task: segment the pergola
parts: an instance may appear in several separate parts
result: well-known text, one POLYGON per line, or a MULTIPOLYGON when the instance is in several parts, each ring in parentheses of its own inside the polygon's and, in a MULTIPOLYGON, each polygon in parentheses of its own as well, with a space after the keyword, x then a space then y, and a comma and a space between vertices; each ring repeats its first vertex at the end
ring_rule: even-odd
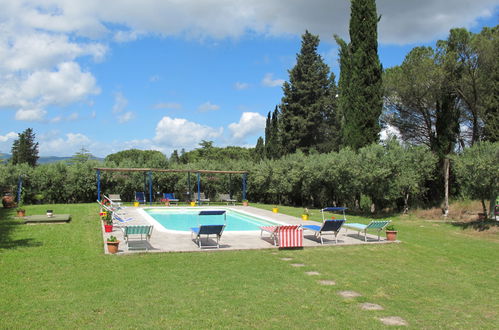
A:
POLYGON ((105 168, 98 167, 94 168, 97 172, 97 196, 98 200, 101 200, 101 185, 100 178, 101 172, 139 172, 148 173, 149 195, 149 201, 151 206, 153 198, 152 177, 152 172, 167 172, 188 173, 188 185, 190 191, 190 174, 194 172, 197 176, 197 197, 198 203, 201 199, 200 184, 201 174, 210 173, 217 174, 242 174, 242 199, 245 200, 246 198, 246 187, 247 171, 234 171, 212 170, 202 170, 180 169, 164 169, 142 168, 105 168))

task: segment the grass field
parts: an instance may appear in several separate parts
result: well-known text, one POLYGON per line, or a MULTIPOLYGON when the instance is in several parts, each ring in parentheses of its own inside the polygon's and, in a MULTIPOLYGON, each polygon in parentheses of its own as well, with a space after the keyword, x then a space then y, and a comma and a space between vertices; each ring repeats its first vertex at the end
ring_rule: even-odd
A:
MULTIPOLYGON (((491 229, 478 231, 472 226, 465 228, 446 223, 424 221, 413 216, 393 218, 399 231, 400 244, 326 247, 297 250, 220 251, 216 252, 139 254, 124 256, 104 255, 96 204, 26 206, 27 214, 43 214, 48 207, 58 213, 71 213, 74 219, 70 224, 24 225, 14 217, 14 210, 0 209, 0 328, 141 328, 145 327, 180 328, 347 328, 369 329, 386 327, 377 318, 396 315, 408 322, 408 328, 483 328, 499 328, 499 237, 496 224, 490 224, 491 229), (365 311, 358 307, 363 302, 377 303, 385 309, 380 311, 365 311), (346 299, 337 294, 343 290, 351 290, 361 293, 361 297, 346 299), (320 285, 317 280, 333 280, 337 284, 330 286, 320 285), (318 271, 319 275, 307 276, 306 271, 318 271), (305 267, 292 267, 290 263, 303 263, 305 267), (291 261, 282 261, 282 257, 290 257, 291 261)), ((280 207, 280 212, 298 216, 303 209, 280 207)), ((313 211, 312 219, 319 219, 318 211, 313 211)), ((257 206, 270 209, 271 205, 257 206)))

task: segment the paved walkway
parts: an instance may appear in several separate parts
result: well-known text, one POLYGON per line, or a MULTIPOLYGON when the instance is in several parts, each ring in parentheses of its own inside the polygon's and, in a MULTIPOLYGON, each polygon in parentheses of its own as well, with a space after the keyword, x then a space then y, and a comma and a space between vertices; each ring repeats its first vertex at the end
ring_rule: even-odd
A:
MULTIPOLYGON (((194 252, 200 250, 189 232, 167 231, 155 228, 148 244, 147 243, 148 252, 194 252)), ((202 251, 215 251, 277 248, 273 244, 268 234, 264 234, 263 238, 260 237, 260 231, 253 231, 245 233, 225 231, 220 239, 220 249, 209 247, 203 248, 202 251)), ((203 206, 203 209, 207 208, 222 209, 232 209, 250 214, 280 223, 287 224, 321 224, 313 221, 304 221, 298 218, 253 207, 235 206, 203 206)), ((338 243, 336 244, 333 235, 327 235, 323 236, 325 246, 357 245, 366 244, 380 244, 391 243, 383 236, 379 242, 377 235, 367 235, 367 242, 364 242, 364 238, 363 234, 359 237, 356 231, 348 230, 348 233, 344 227, 338 236, 338 243)), ((138 246, 136 242, 130 243, 130 248, 125 244, 122 231, 118 228, 113 227, 113 233, 104 233, 103 229, 104 240, 111 235, 116 236, 120 241, 119 250, 118 254, 144 252, 143 246, 138 246), (132 249, 140 247, 142 249, 132 249)), ((126 224, 133 225, 148 225, 152 223, 143 214, 140 208, 130 207, 126 207, 119 211, 126 218, 132 218, 135 220, 126 224)), ((321 246, 320 241, 317 240, 311 231, 305 230, 303 242, 304 248, 321 246)), ((210 238, 209 244, 214 244, 215 240, 210 238)), ((106 254, 108 253, 106 245, 104 246, 106 254)), ((203 245, 206 239, 203 238, 203 245)))

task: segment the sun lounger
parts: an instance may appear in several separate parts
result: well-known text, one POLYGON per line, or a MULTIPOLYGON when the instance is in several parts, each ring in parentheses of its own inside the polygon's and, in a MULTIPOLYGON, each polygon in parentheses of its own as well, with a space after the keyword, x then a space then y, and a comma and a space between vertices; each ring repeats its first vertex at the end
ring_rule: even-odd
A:
POLYGON ((163 193, 163 198, 169 201, 170 204, 174 204, 178 205, 179 199, 175 198, 175 197, 174 193, 163 193))
POLYGON ((141 204, 145 204, 146 203, 146 199, 145 194, 144 192, 135 192, 135 201, 141 203, 141 204))
POLYGON ((363 231, 364 233, 364 240, 367 241, 367 230, 372 229, 378 230, 378 241, 380 241, 380 236, 381 230, 385 227, 392 221, 389 220, 385 220, 387 221, 372 221, 368 224, 354 223, 345 223, 343 227, 347 228, 359 231, 358 232, 359 238, 360 236, 360 232, 363 231))
POLYGON ((325 220, 321 226, 317 225, 305 225, 302 227, 306 230, 309 230, 314 232, 316 237, 319 239, 319 237, 322 245, 323 243, 323 238, 322 236, 329 233, 334 235, 335 237, 335 241, 337 244, 337 237, 343 224, 345 223, 345 220, 325 220))
POLYGON ((203 203, 207 203, 209 206, 210 200, 210 199, 206 197, 204 193, 200 193, 199 196, 200 196, 198 200, 198 195, 196 192, 194 195, 198 204, 201 205, 203 203))
POLYGON ((263 233, 265 232, 270 234, 270 238, 272 239, 275 246, 279 245, 280 248, 287 247, 303 247, 303 230, 300 225, 280 225, 276 226, 264 226, 260 227, 261 231, 261 237, 263 237, 263 233))
POLYGON ((220 194, 220 201, 225 202, 228 206, 229 204, 236 205, 234 204, 238 201, 236 200, 231 198, 229 194, 220 194))
POLYGON ((145 246, 145 249, 148 250, 148 242, 152 234, 153 229, 153 225, 130 225, 128 226, 124 226, 121 228, 123 232, 124 238, 129 250, 132 249, 138 249, 141 245, 145 246), (137 242, 140 244, 131 244, 130 245, 131 241, 137 242), (137 240, 131 240, 132 238, 138 236, 137 240))
POLYGON ((201 237, 201 235, 206 235, 207 241, 209 237, 209 235, 215 235, 215 236, 217 240, 217 248, 219 248, 219 241, 223 232, 225 225, 201 225, 198 227, 191 228, 191 239, 193 234, 194 236, 195 234, 197 244, 199 245, 199 248, 202 248, 201 237))

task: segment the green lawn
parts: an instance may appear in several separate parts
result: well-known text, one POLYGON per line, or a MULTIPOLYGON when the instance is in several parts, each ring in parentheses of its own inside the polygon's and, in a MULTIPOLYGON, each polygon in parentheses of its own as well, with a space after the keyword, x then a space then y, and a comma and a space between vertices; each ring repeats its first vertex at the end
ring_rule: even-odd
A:
MULTIPOLYGON (((14 210, 0 210, 0 328, 140 328, 144 327, 259 328, 384 328, 377 318, 387 316, 398 316, 409 322, 409 328, 497 328, 499 324, 499 240, 496 230, 475 235, 474 230, 407 217, 394 218, 402 244, 308 248, 303 250, 275 250, 140 254, 125 256, 104 255, 96 203, 71 205, 27 206, 27 214, 43 214, 48 207, 58 213, 71 213, 74 219, 70 224, 24 225, 14 218, 14 210), (384 311, 364 311, 357 306, 363 302, 375 303, 384 307, 384 311), (363 296, 345 300, 336 293, 342 290, 354 290, 363 296), (336 281, 336 286, 323 286, 317 283, 319 279, 336 281), (319 276, 306 276, 305 271, 319 271, 319 276), (303 263, 306 267, 292 268, 289 263, 303 263), (293 261, 281 261, 281 257, 292 257, 293 261)), ((298 216, 303 210, 280 206, 280 212, 298 216)), ((313 210, 312 219, 319 219, 320 214, 313 210)))

